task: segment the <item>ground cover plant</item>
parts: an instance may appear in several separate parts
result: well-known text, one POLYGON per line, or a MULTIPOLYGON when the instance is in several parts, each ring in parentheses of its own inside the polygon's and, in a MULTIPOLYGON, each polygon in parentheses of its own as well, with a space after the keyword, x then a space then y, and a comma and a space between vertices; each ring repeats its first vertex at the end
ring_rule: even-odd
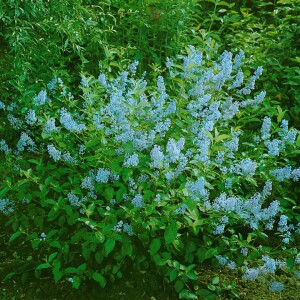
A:
POLYGON ((1 108, 13 133, 12 139, 1 140, 1 148, 7 170, 1 193, 1 208, 14 232, 9 239, 10 243, 23 241, 32 245, 34 259, 18 272, 11 272, 7 278, 34 268, 35 275, 39 277, 45 272, 53 275, 55 281, 69 281, 74 288, 79 288, 82 281, 92 278, 102 286, 123 276, 124 266, 129 263, 139 269, 156 268, 173 283, 180 298, 196 299, 200 297, 215 299, 223 290, 216 287, 217 279, 206 288, 196 288, 198 264, 225 265, 229 270, 240 269, 244 280, 255 280, 263 277, 270 281, 270 290, 280 292, 285 288, 282 283, 271 281, 277 270, 298 274, 299 255, 296 247, 299 230, 299 216, 295 211, 297 204, 288 192, 290 181, 299 182, 300 170, 294 161, 299 152, 299 140, 297 130, 289 127, 281 109, 264 105, 265 91, 255 92, 255 83, 263 72, 261 66, 249 72, 244 65, 244 51, 233 54, 227 51, 218 56, 212 48, 203 53, 190 46, 181 60, 167 59, 165 71, 150 80, 135 75, 138 61, 109 73, 101 73, 97 78, 82 73, 79 89, 74 95, 61 78, 54 78, 24 105, 1 103, 1 108), (276 246, 270 247, 269 236, 276 236, 276 246))

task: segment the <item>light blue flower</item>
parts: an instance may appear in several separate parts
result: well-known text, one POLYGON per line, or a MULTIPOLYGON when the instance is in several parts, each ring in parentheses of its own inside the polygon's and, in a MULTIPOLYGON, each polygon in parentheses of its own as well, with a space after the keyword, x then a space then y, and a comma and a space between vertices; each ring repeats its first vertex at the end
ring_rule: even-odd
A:
POLYGON ((129 65, 129 68, 128 68, 132 75, 135 75, 137 68, 137 67, 139 64, 139 62, 137 61, 135 61, 129 65))
POLYGON ((23 124, 23 121, 15 117, 11 114, 8 114, 7 117, 8 120, 13 129, 14 129, 18 130, 22 128, 23 124))
POLYGON ((137 153, 135 153, 131 155, 127 155, 125 156, 125 160, 123 164, 126 167, 132 167, 130 166, 134 167, 138 166, 139 162, 139 157, 137 153))
POLYGON ((50 118, 50 119, 46 121, 44 129, 44 133, 47 135, 49 135, 53 132, 57 132, 58 130, 58 129, 55 125, 55 120, 54 118, 50 118))
POLYGON ((0 210, 4 215, 8 215, 12 213, 14 210, 13 204, 12 201, 6 198, 2 198, 4 199, 0 199, 0 210))
POLYGON ((144 207, 144 205, 143 198, 141 194, 137 194, 131 201, 132 204, 136 207, 140 208, 144 207))
POLYGON ((23 132, 22 131, 19 141, 17 143, 17 148, 19 152, 23 152, 25 149, 25 147, 28 147, 28 150, 31 152, 35 152, 36 150, 36 146, 34 142, 30 136, 27 133, 23 132))
POLYGON ((9 147, 5 140, 0 140, 0 150, 4 152, 6 154, 8 154, 12 152, 12 151, 9 147))
POLYGON ((47 101, 51 101, 50 100, 47 95, 47 92, 45 90, 41 90, 43 91, 40 91, 38 95, 33 99, 33 103, 37 106, 44 105, 47 101))
POLYGON ((123 226, 123 232, 127 233, 130 237, 131 236, 133 235, 132 226, 127 223, 124 223, 123 226))
POLYGON ((51 145, 49 145, 47 146, 48 152, 52 159, 56 162, 60 160, 62 155, 61 152, 62 151, 57 150, 52 143, 51 145))
POLYGON ((215 256, 218 261, 220 265, 224 266, 227 262, 227 258, 220 255, 217 255, 215 256))
POLYGON ((66 162, 71 163, 77 163, 77 160, 73 157, 71 156, 70 152, 66 152, 62 155, 62 159, 66 162))
POLYGON ((111 174, 110 170, 103 168, 99 168, 96 175, 96 182, 107 183, 109 179, 110 174, 111 174))
POLYGON ((271 125, 271 119, 269 117, 265 117, 263 121, 263 122, 261 130, 261 138, 264 140, 266 140, 270 138, 271 134, 270 135, 271 125))
POLYGON ((64 126, 66 129, 72 132, 76 132, 79 133, 85 130, 86 130, 86 126, 83 124, 79 124, 75 121, 74 120, 70 113, 64 108, 62 108, 60 112, 60 121, 64 126))
POLYGON ((157 145, 154 145, 153 149, 151 150, 150 155, 151 160, 150 167, 153 168, 162 169, 164 166, 164 160, 165 158, 163 152, 161 151, 161 147, 157 145))
POLYGON ((200 200, 199 196, 201 197, 205 197, 207 194, 207 192, 205 188, 205 181, 204 177, 199 177, 195 182, 187 181, 185 186, 186 188, 189 192, 191 197, 194 201, 198 201, 200 200))
POLYGON ((80 207, 87 199, 85 197, 81 198, 77 197, 74 193, 70 192, 69 192, 67 196, 70 204, 75 207, 80 207))
POLYGON ((233 64, 233 69, 236 70, 240 68, 243 64, 243 60, 245 59, 245 55, 243 51, 244 50, 239 50, 239 51, 235 56, 233 64))
POLYGON ((282 283, 278 282, 272 281, 269 286, 269 290, 272 292, 282 292, 284 288, 284 285, 282 283))
POLYGON ((260 273, 259 269, 256 269, 252 268, 250 269, 246 269, 245 273, 243 274, 242 279, 245 280, 255 281, 258 277, 260 273))
POLYGON ((85 189, 92 191, 95 189, 94 184, 94 178, 91 176, 86 176, 83 180, 81 184, 81 186, 84 190, 85 189))
POLYGON ((277 181, 281 182, 285 180, 285 179, 289 179, 291 176, 292 169, 289 165, 282 168, 279 168, 274 170, 270 170, 270 174, 276 178, 277 180, 277 181))
POLYGON ((177 208, 174 212, 179 215, 184 215, 188 207, 187 206, 184 202, 182 205, 177 208))
POLYGON ((54 90, 56 85, 58 81, 56 77, 52 78, 52 80, 47 84, 47 88, 51 91, 53 91, 54 90))
POLYGON ((241 248, 241 254, 242 252, 243 256, 247 256, 248 254, 248 248, 244 247, 241 248))
POLYGON ((234 270, 236 267, 236 263, 233 261, 229 261, 227 264, 227 268, 230 270, 234 270))

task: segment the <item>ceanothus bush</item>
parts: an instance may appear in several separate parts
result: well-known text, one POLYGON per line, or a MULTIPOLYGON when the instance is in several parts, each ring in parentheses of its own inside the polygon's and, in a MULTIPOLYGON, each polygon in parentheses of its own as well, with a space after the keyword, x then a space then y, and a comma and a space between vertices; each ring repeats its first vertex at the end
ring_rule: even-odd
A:
MULTIPOLYGON (((216 60, 213 53, 202 53, 189 46, 181 64, 168 58, 165 74, 151 79, 134 75, 138 61, 115 76, 110 73, 101 73, 97 79, 83 74, 79 92, 72 94, 60 78, 55 78, 21 109, 10 109, 1 101, 1 109, 17 139, 0 139, 0 149, 8 167, 8 172, 1 189, 0 209, 15 232, 9 240, 22 239, 31 244, 36 254, 36 274, 51 271, 56 281, 67 280, 77 289, 82 280, 92 278, 104 287, 107 281, 122 277, 126 263, 132 262, 138 268, 156 267, 173 282, 181 298, 201 296, 203 289, 193 292, 185 288, 186 283, 197 280, 197 265, 207 261, 216 266, 222 265, 230 269, 242 269, 244 280, 255 280, 260 276, 272 276, 278 268, 297 272, 295 240, 300 230, 300 217, 290 213, 295 202, 282 192, 282 186, 289 187, 300 178, 300 168, 296 166, 296 156, 299 146, 296 129, 291 129, 281 115, 269 114, 265 91, 254 93, 256 81, 263 72, 259 66, 252 75, 244 67, 245 54, 241 51, 235 55, 225 50, 216 60), (278 252, 268 245, 268 236, 278 236, 276 248, 281 247, 281 260, 277 259, 278 252)), ((283 290, 283 285, 271 283, 270 290, 283 290)))

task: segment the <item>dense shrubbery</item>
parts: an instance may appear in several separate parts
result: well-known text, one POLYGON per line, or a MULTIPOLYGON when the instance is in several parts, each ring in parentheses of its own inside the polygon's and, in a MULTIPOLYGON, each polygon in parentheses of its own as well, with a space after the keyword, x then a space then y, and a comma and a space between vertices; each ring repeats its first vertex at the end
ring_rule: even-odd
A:
POLYGON ((131 261, 138 268, 156 267, 173 282, 181 297, 192 299, 202 295, 214 298, 213 292, 205 289, 194 291, 185 287, 197 279, 197 264, 206 261, 216 264, 227 265, 228 269, 242 268, 245 279, 254 280, 261 276, 272 276, 279 267, 284 271, 296 271, 297 253, 295 246, 295 234, 299 233, 299 216, 292 213, 295 202, 282 188, 290 186, 289 180, 299 181, 300 169, 295 166, 295 157, 299 150, 299 138, 296 143, 297 130, 289 128, 279 108, 277 116, 270 113, 268 104, 264 104, 265 91, 254 93, 255 83, 263 71, 260 66, 251 74, 243 66, 244 54, 241 50, 233 59, 231 53, 226 51, 216 60, 214 52, 206 51, 206 62, 201 53, 189 46, 182 65, 168 60, 165 75, 149 80, 135 75, 138 63, 134 62, 116 76, 102 72, 97 79, 83 74, 75 97, 61 79, 56 77, 25 106, 19 107, 17 103, 7 106, 0 104, 8 122, 18 138, 17 142, 1 139, 1 149, 6 158, 7 176, 1 191, 1 211, 10 217, 8 222, 15 232, 10 238, 11 242, 18 238, 30 242, 35 252, 35 271, 37 276, 45 269, 50 269, 56 281, 68 280, 77 288, 82 280, 92 278, 104 287, 107 281, 122 277, 123 263, 131 261), (277 246, 272 249, 268 243, 268 236, 278 236, 277 246))
POLYGON ((210 286, 197 288, 197 265, 203 263, 241 270, 241 275, 246 281, 264 277, 271 281, 270 290, 279 291, 285 286, 271 279, 277 270, 299 274, 299 206, 296 200, 299 195, 299 152, 300 140, 295 129, 299 115, 298 81, 299 77, 299 5, 293 1, 258 2, 238 1, 231 3, 216 0, 206 1, 102 1, 85 0, 51 1, 7 1, 0 3, 0 25, 1 79, 4 83, 0 88, 0 153, 3 178, 0 190, 0 209, 14 232, 9 242, 19 241, 25 247, 30 243, 34 251, 27 263, 7 278, 20 273, 25 279, 30 269, 39 278, 43 272, 53 274, 55 281, 68 280, 77 289, 83 280, 94 279, 102 286, 123 276, 125 265, 129 263, 140 269, 156 268, 173 283, 181 298, 195 299, 199 296, 212 300, 222 293, 215 278, 210 286), (244 51, 251 69, 244 66, 244 51))
POLYGON ((144 70, 157 69, 169 57, 178 54, 184 46, 192 44, 203 47, 208 36, 213 39, 211 43, 218 42, 221 51, 229 49, 236 51, 241 48, 252 59, 256 66, 262 65, 266 71, 264 77, 270 97, 278 99, 283 107, 289 111, 289 117, 294 124, 299 117, 299 96, 297 92, 299 77, 299 4, 292 0, 268 2, 238 1, 232 3, 217 0, 161 1, 126 1, 114 0, 98 2, 90 0, 44 1, 35 1, 7 0, 0 3, 0 51, 4 58, 1 62, 1 66, 4 71, 0 77, 5 84, 0 87, 3 100, 14 98, 19 99, 31 92, 36 80, 49 81, 51 74, 50 69, 76 86, 74 74, 85 71, 96 76, 99 60, 104 61, 113 57, 117 60, 136 59, 140 61, 140 75, 144 70))

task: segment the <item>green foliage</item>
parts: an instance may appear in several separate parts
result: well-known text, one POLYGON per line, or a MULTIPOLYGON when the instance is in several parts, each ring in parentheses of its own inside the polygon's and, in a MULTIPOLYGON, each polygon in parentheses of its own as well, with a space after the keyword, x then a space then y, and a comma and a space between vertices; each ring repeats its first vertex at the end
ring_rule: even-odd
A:
POLYGON ((242 48, 246 54, 253 56, 252 59, 255 65, 262 65, 265 70, 263 79, 264 87, 268 92, 271 98, 278 99, 281 105, 288 110, 292 122, 296 125, 299 118, 300 102, 299 96, 297 91, 299 84, 299 74, 300 70, 299 61, 299 42, 300 22, 299 20, 300 6, 298 1, 243 1, 228 2, 216 0, 208 1, 198 1, 199 8, 196 13, 196 22, 194 26, 191 30, 191 43, 197 44, 202 43, 202 36, 209 36, 214 39, 222 50, 226 49, 230 49, 234 50, 242 48))
POLYGON ((283 241, 288 232, 277 229, 282 214, 296 230, 300 220, 298 200, 300 190, 295 182, 277 180, 271 172, 291 165, 290 178, 296 178, 299 163, 300 139, 290 142, 283 140, 283 120, 288 118, 295 127, 300 114, 299 82, 299 5, 297 1, 237 1, 199 0, 135 1, 107 0, 100 2, 91 0, 45 1, 8 0, 0 2, 0 63, 2 84, 0 88, 0 150, 3 179, 0 191, 1 209, 13 233, 8 239, 9 243, 20 243, 32 246, 34 257, 6 277, 20 274, 25 282, 31 269, 37 279, 43 274, 52 274, 55 281, 68 280, 76 290, 84 280, 93 279, 102 287, 123 277, 124 265, 131 264, 138 269, 157 268, 174 286, 181 299, 215 299, 226 293, 238 298, 234 285, 226 286, 215 276, 207 286, 197 287, 197 264, 207 263, 217 267, 218 256, 233 262, 244 272, 264 266, 263 254, 287 261, 283 272, 297 271, 295 246, 299 238, 293 233, 289 237, 290 245, 283 241), (236 68, 222 85, 216 75, 227 68, 218 61, 217 53, 226 49, 235 52, 242 48, 254 70, 248 70, 241 66, 247 86, 258 66, 262 65, 265 71, 256 86, 267 91, 268 96, 258 108, 245 105, 225 122, 217 120, 210 130, 208 116, 214 108, 197 107, 196 100, 209 95, 209 105, 219 102, 224 113, 231 97, 234 103, 253 100, 249 95, 237 92, 229 86, 237 76, 236 68), (266 200, 262 209, 267 209, 276 200, 280 202, 280 209, 273 218, 277 225, 271 230, 266 230, 266 219, 254 227, 236 211, 226 212, 208 205, 207 199, 214 201, 224 193, 243 201, 254 200, 254 191, 261 193, 266 180, 273 180, 272 196, 266 200), (172 140, 179 145, 182 137, 185 141, 187 165, 182 167, 178 161, 170 158, 167 150, 172 140), (255 174, 235 173, 234 168, 246 158, 257 164, 255 174), (257 141, 265 115, 271 118, 271 138, 257 141), (230 155, 221 164, 217 159, 219 151, 227 153, 237 134, 240 142, 238 152, 230 155), (193 189, 188 186, 205 177, 204 194, 196 201, 193 189), (165 157, 154 168, 151 153, 156 144, 165 157), (110 171, 109 179, 95 180, 100 168, 110 171), (228 218, 225 232, 214 233, 224 216, 228 218), (189 44, 197 46, 207 60, 205 65, 199 65, 199 54, 189 44), (271 153, 268 142, 281 144, 278 155, 271 153), (199 159, 205 150, 200 148, 209 143, 209 161, 199 159), (133 59, 140 61, 135 76, 128 64, 133 59), (61 116, 64 108, 69 114, 70 128, 61 116), (57 129, 47 132, 46 123, 52 120, 57 129), (36 118, 28 121, 28 114, 33 110, 36 118), (194 105, 194 113, 199 114, 196 118, 187 105, 194 105), (245 248, 250 252, 245 256, 240 251, 245 248), (129 111, 129 115, 122 119, 122 113, 129 111), (177 57, 185 59, 183 66, 177 57), (132 162, 135 154, 139 163, 132 162), (172 110, 176 102, 176 115, 172 110))
MULTIPOLYGON (((289 164, 292 168, 287 178, 299 179, 295 161, 299 146, 294 142, 297 133, 295 129, 289 130, 281 124, 284 114, 281 108, 268 105, 257 109, 264 96, 264 92, 255 95, 253 100, 249 95, 254 81, 259 77, 244 69, 244 83, 235 83, 239 72, 233 68, 232 55, 225 51, 218 60, 213 49, 205 51, 207 62, 202 61, 202 54, 189 46, 182 66, 174 59, 168 62, 169 76, 165 69, 165 83, 161 75, 147 80, 135 75, 136 62, 126 68, 121 61, 117 73, 101 73, 98 79, 82 73, 80 85, 74 94, 60 78, 54 78, 49 85, 21 108, 2 107, 2 111, 16 136, 9 140, 0 140, 8 172, 1 190, 2 211, 9 216, 7 223, 14 231, 9 242, 20 241, 30 244, 34 252, 34 274, 38 278, 45 272, 52 273, 55 281, 67 280, 77 289, 83 280, 94 279, 101 287, 123 276, 124 264, 132 263, 137 268, 156 268, 173 283, 180 298, 195 299, 204 294, 212 299, 227 289, 220 287, 214 278, 207 290, 192 288, 197 281, 197 264, 205 262, 215 265, 221 255, 228 263, 228 268, 238 267, 246 271, 251 266, 264 266, 264 257, 283 255, 294 259, 298 252, 293 249, 300 215, 291 214, 296 205, 292 194, 282 191, 279 169, 289 164), (282 251, 268 247, 268 237, 273 234, 285 238, 285 231, 267 230, 282 214, 287 215, 294 228, 289 238, 291 246, 281 241, 277 242, 282 251), (269 132, 273 139, 263 137, 262 120, 267 112, 273 119, 269 132), (236 208, 226 209, 227 204, 217 204, 227 198, 240 203, 236 208), (279 153, 274 155, 267 144, 275 140, 280 142, 279 153), (271 200, 267 184, 267 179, 274 182, 271 200), (249 256, 241 254, 242 247, 248 249, 249 256), (223 160, 218 158, 221 151, 224 156, 223 160), (204 78, 205 86, 197 79, 204 78), (231 96, 238 100, 232 102, 231 96), (257 203, 253 208, 251 202, 257 203)), ((243 69, 242 52, 234 57, 243 69)), ((284 180, 285 188, 290 186, 289 180, 284 180)), ((254 73, 259 74, 259 68, 254 73)))

